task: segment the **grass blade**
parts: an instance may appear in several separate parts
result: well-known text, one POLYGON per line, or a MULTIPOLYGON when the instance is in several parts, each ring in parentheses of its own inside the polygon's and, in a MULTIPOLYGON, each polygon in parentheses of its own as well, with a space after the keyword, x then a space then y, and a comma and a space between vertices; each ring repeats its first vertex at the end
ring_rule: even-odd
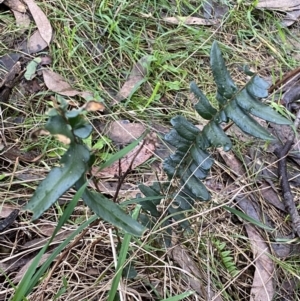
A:
POLYGON ((274 231, 274 229, 254 219, 242 212, 238 210, 227 206, 223 206, 224 209, 234 214, 242 219, 251 223, 256 226, 268 231, 274 231))
MULTIPOLYGON (((128 252, 130 242, 131 238, 132 235, 125 233, 123 241, 121 247, 117 264, 116 273, 116 274, 113 280, 111 288, 109 292, 108 301, 114 301, 114 300, 118 287, 122 273, 128 252)), ((139 214, 141 207, 140 205, 137 205, 134 210, 132 217, 136 220, 139 214)))
MULTIPOLYGON (((59 221, 51 237, 47 243, 40 251, 35 258, 27 271, 24 275, 18 286, 12 299, 12 301, 19 301, 24 300, 24 296, 30 293, 30 292, 36 284, 41 276, 59 253, 82 229, 86 226, 87 222, 82 225, 69 236, 53 253, 41 267, 36 274, 36 270, 43 254, 45 254, 48 247, 53 240, 55 236, 64 224, 69 218, 86 187, 88 183, 85 183, 78 191, 73 198, 67 207, 59 221)), ((90 217, 88 221, 92 222, 90 217)))

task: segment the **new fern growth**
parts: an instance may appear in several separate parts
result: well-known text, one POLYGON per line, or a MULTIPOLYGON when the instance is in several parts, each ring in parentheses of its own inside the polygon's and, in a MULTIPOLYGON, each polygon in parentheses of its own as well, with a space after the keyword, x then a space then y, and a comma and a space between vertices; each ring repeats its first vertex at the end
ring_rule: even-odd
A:
POLYGON ((226 269, 229 274, 233 277, 235 277, 239 272, 234 261, 234 259, 230 250, 226 250, 226 243, 224 242, 220 242, 219 240, 215 240, 217 241, 214 241, 214 247, 215 245, 219 257, 221 261, 221 262, 226 269))
MULTIPOLYGON (((190 87, 192 92, 197 98, 200 101, 195 105, 195 109, 203 119, 209 120, 201 131, 182 116, 176 116, 170 121, 173 127, 169 133, 165 136, 165 141, 177 148, 176 151, 163 162, 163 167, 170 180, 177 178, 182 182, 179 190, 170 196, 174 206, 169 206, 168 210, 170 214, 178 213, 177 219, 183 211, 191 208, 195 201, 206 201, 210 200, 210 194, 205 186, 202 182, 207 176, 213 164, 213 160, 210 156, 208 149, 215 147, 223 147, 224 151, 229 151, 232 147, 232 143, 230 139, 222 129, 221 124, 228 123, 231 119, 243 132, 266 141, 274 140, 274 137, 250 115, 253 115, 267 121, 279 124, 291 124, 291 121, 285 118, 268 106, 259 101, 258 99, 267 97, 269 84, 262 78, 248 71, 247 74, 251 75, 251 79, 244 87, 238 88, 231 77, 227 69, 217 42, 214 42, 211 49, 210 58, 210 63, 215 83, 217 87, 216 98, 218 104, 218 108, 213 107, 205 95, 197 86, 195 82, 192 82, 190 87)), ((144 185, 140 185, 142 192, 148 197, 158 197, 161 193, 157 187, 146 190, 144 185)), ((159 215, 155 208, 157 200, 151 203, 151 212, 154 217, 159 215)), ((145 211, 150 211, 145 207, 149 206, 150 202, 143 202, 145 211)))

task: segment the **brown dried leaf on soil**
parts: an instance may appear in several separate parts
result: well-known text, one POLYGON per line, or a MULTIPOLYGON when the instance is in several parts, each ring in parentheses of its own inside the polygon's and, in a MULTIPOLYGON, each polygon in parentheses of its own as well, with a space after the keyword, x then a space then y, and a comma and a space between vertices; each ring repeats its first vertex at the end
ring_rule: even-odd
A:
POLYGON ((1 65, 0 72, 0 79, 3 79, 3 74, 2 67, 8 71, 15 65, 21 56, 19 53, 11 53, 0 57, 0 67, 1 65))
POLYGON ((185 275, 188 280, 190 287, 196 291, 204 300, 209 300, 222 301, 222 297, 213 292, 211 288, 207 288, 199 279, 205 279, 206 275, 201 274, 196 264, 189 254, 188 251, 183 248, 179 245, 177 245, 171 249, 170 254, 172 258, 181 268, 185 273, 185 275), (208 296, 208 291, 210 291, 212 295, 208 296))
MULTIPOLYGON (((23 249, 27 249, 30 251, 32 251, 43 247, 49 239, 50 238, 46 237, 44 238, 36 238, 26 242, 26 243, 23 244, 21 248, 23 249)), ((58 244, 64 240, 70 235, 72 234, 73 230, 61 230, 54 238, 50 245, 54 245, 58 244)), ((51 231, 51 227, 50 226, 47 232, 46 230, 45 237, 48 231, 48 233, 50 237, 53 233, 55 226, 51 234, 49 232, 51 231)))
POLYGON ((193 25, 206 25, 208 26, 213 25, 218 23, 218 21, 217 20, 207 19, 195 17, 183 17, 177 16, 179 17, 164 17, 163 20, 164 21, 167 23, 178 25, 178 24, 193 25))
MULTIPOLYGON (((19 283, 26 272, 32 263, 32 261, 36 258, 33 258, 24 265, 19 271, 13 280, 14 285, 15 284, 19 283)), ((45 253, 47 254, 43 254, 41 260, 39 262, 38 267, 42 265, 51 255, 51 253, 45 253)))
POLYGON ((37 151, 33 149, 25 152, 22 151, 19 146, 12 146, 14 147, 9 147, 4 151, 2 155, 10 160, 14 161, 18 158, 19 161, 26 162, 36 162, 40 160, 42 158, 43 154, 38 152, 37 151))
POLYGON ((18 48, 20 50, 26 53, 30 54, 34 54, 43 50, 48 47, 48 44, 45 42, 40 33, 39 30, 36 30, 30 37, 30 38, 22 43, 18 48))
POLYGON ((44 13, 39 7, 33 0, 23 0, 27 5, 36 24, 41 35, 45 42, 49 45, 51 41, 53 32, 52 33, 52 28, 50 23, 48 19, 44 13))
POLYGON ((283 20, 282 19, 282 24, 287 27, 291 26, 291 25, 297 21, 300 16, 300 9, 298 9, 288 12, 286 12, 286 14, 283 20))
POLYGON ((12 10, 15 11, 22 13, 25 13, 26 12, 26 8, 24 4, 19 0, 5 0, 2 2, 12 10))
POLYGON ((110 124, 109 128, 107 132, 108 137, 115 143, 119 144, 126 145, 132 142, 143 134, 145 130, 145 126, 143 124, 139 123, 131 123, 127 120, 116 120, 110 124))
POLYGON ((99 167, 92 167, 91 174, 97 178, 101 178, 102 177, 107 178, 111 178, 122 174, 127 171, 131 167, 132 171, 138 166, 142 164, 152 156, 155 150, 156 146, 156 137, 147 138, 141 149, 141 145, 138 145, 119 161, 114 162, 112 165, 99 171, 99 167))
POLYGON ((19 209, 20 208, 15 207, 17 206, 2 204, 4 205, 0 206, 0 218, 5 218, 9 216, 14 210, 19 209))
POLYGON ((2 81, 0 83, 0 88, 7 86, 8 87, 12 87, 13 85, 14 79, 18 76, 21 71, 21 64, 20 62, 16 62, 9 71, 4 77, 2 81))
POLYGON ((98 111, 103 112, 105 109, 105 105, 104 107, 103 103, 96 101, 89 101, 85 103, 82 107, 82 109, 86 110, 88 112, 94 112, 98 111))
POLYGON ((204 18, 209 19, 219 19, 223 18, 226 13, 228 12, 229 8, 228 6, 222 3, 219 3, 219 1, 212 0, 208 0, 203 3, 203 14, 204 18))
POLYGON ((252 284, 250 295, 250 301, 260 301, 273 300, 274 292, 275 294, 273 279, 274 279, 275 267, 270 255, 269 249, 266 243, 263 239, 259 233, 255 228, 251 226, 246 224, 245 226, 249 239, 254 257, 255 261, 255 272, 252 284))
MULTIPOLYGON (((264 200, 265 200, 270 204, 275 207, 283 211, 285 211, 285 207, 284 205, 280 200, 278 196, 278 192, 273 188, 272 180, 267 179, 262 179, 259 188, 260 186, 260 192, 264 200)), ((232 151, 227 152, 223 152, 225 151, 219 149, 218 151, 228 167, 230 167, 230 171, 235 173, 235 176, 239 177, 240 180, 243 175, 246 175, 246 171, 243 165, 240 160, 236 157, 232 151)), ((255 160, 255 158, 252 159, 255 160)))
POLYGON ((70 84, 60 75, 59 74, 48 69, 47 69, 42 70, 42 71, 45 84, 49 90, 65 96, 70 96, 70 97, 78 95, 84 97, 82 98, 92 97, 92 93, 87 91, 83 92, 81 92, 72 88, 70 84))
POLYGON ((143 83, 148 70, 148 68, 152 60, 152 56, 147 55, 147 56, 142 57, 133 67, 128 78, 116 96, 115 99, 116 102, 119 102, 127 98, 133 93, 136 91, 139 86, 143 83))
POLYGON ((52 235, 56 227, 55 225, 48 224, 44 224, 39 226, 38 227, 38 231, 43 235, 49 237, 52 235))
MULTIPOLYGON (((107 195, 114 196, 118 188, 119 183, 117 179, 109 179, 105 180, 101 180, 97 183, 97 187, 93 186, 95 185, 92 182, 90 185, 93 189, 97 188, 97 190, 107 195)), ((137 188, 137 184, 127 183, 123 183, 118 191, 118 199, 122 198, 129 199, 137 197, 135 196, 141 191, 137 188)))
POLYGON ((285 11, 291 10, 298 9, 300 8, 300 0, 260 0, 257 5, 257 8, 263 8, 274 9, 279 9, 285 11))
POLYGON ((300 1, 298 0, 262 0, 258 2, 257 7, 258 8, 264 8, 270 10, 278 10, 286 12, 285 18, 282 20, 282 24, 287 27, 292 25, 295 21, 296 22, 300 15, 300 1))
POLYGON ((29 28, 30 24, 30 20, 28 15, 23 13, 16 10, 12 10, 13 13, 15 17, 16 21, 16 25, 21 28, 23 33, 29 28))

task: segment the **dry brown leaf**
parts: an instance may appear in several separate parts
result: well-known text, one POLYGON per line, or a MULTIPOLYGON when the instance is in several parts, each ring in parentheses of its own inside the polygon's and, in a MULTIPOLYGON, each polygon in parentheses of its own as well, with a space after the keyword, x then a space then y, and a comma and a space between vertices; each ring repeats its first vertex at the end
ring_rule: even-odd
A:
MULTIPOLYGON (((26 249, 35 250, 40 248, 44 246, 49 239, 50 238, 47 237, 43 238, 36 238, 29 241, 28 241, 22 245, 22 249, 26 249)), ((51 243, 50 245, 54 245, 58 244, 69 236, 73 231, 71 230, 61 230, 55 237, 51 243)), ((51 231, 50 228, 49 231, 51 231)), ((52 232, 51 235, 53 234, 52 232)))
POLYGON ((28 15, 15 10, 12 10, 13 13, 15 17, 17 26, 21 28, 23 33, 30 25, 30 20, 28 15))
POLYGON ((145 127, 143 124, 139 123, 131 123, 127 120, 118 120, 111 123, 109 128, 107 134, 111 140, 115 143, 121 144, 125 145, 130 143, 141 136, 144 132, 145 131, 145 127))
POLYGON ((30 139, 34 140, 38 140, 40 138, 38 137, 45 136, 50 136, 51 134, 50 132, 44 129, 37 129, 30 132, 30 139))
POLYGON ((26 8, 24 4, 19 0, 4 0, 4 2, 2 2, 12 10, 15 11, 22 13, 25 13, 26 12, 26 8))
MULTIPOLYGON (((283 211, 285 211, 285 207, 283 203, 279 199, 277 191, 274 191, 274 190, 271 185, 266 182, 267 181, 263 179, 260 188, 260 192, 264 199, 273 206, 283 211)), ((225 162, 227 166, 230 166, 230 170, 234 172, 236 176, 241 177, 246 174, 245 168, 241 162, 235 155, 232 151, 226 152, 220 149, 218 149, 218 151, 222 157, 225 162)))
POLYGON ((273 10, 279 9, 285 11, 293 10, 298 9, 300 8, 300 0, 262 0, 258 2, 257 7, 258 8, 262 8, 275 9, 273 10))
POLYGON ((250 295, 250 301, 269 301, 273 300, 274 292, 275 294, 273 279, 274 279, 275 267, 270 255, 269 249, 266 243, 256 229, 250 225, 245 224, 245 227, 248 235, 252 250, 254 258, 255 264, 255 272, 254 276, 251 290, 250 295))
POLYGON ((41 57, 41 61, 40 65, 42 66, 49 65, 52 63, 52 58, 48 55, 41 57))
POLYGON ((114 99, 118 102, 123 100, 130 96, 143 82, 149 66, 152 60, 152 56, 144 56, 135 64, 128 78, 114 99))
POLYGON ((208 0, 203 3, 203 15, 205 19, 219 19, 223 18, 226 13, 228 12, 229 8, 226 4, 220 3, 216 0, 208 0))
POLYGON ((9 216, 15 209, 19 209, 15 206, 3 204, 5 205, 1 206, 0 207, 0 218, 5 218, 9 216))
POLYGON ((263 181, 261 186, 260 189, 261 194, 263 197, 268 203, 281 210, 284 212, 286 212, 285 206, 284 205, 282 201, 280 201, 278 194, 279 193, 275 190, 269 185, 268 185, 266 181, 263 181))
POLYGON ((287 27, 291 26, 293 23, 297 21, 300 16, 300 9, 296 9, 298 10, 292 10, 294 11, 287 12, 283 20, 282 19, 282 24, 287 27))
POLYGON ((23 0, 27 5, 36 24, 41 36, 48 45, 50 44, 52 37, 52 28, 50 23, 46 16, 36 3, 32 0, 23 0))
POLYGON ((20 58, 22 56, 18 53, 11 53, 0 57, 0 64, 2 68, 0 70, 0 80, 2 80, 5 73, 4 73, 2 69, 4 68, 5 71, 5 69, 8 71, 12 69, 12 68, 17 62, 20 58))
POLYGON ((53 233, 55 229, 56 226, 54 225, 49 224, 47 225, 39 225, 38 228, 39 232, 48 237, 50 237, 53 233))
POLYGON ((101 177, 110 178, 123 173, 127 171, 131 165, 132 170, 143 163, 150 158, 153 154, 155 150, 156 138, 147 139, 142 148, 138 145, 119 161, 114 162, 112 165, 99 171, 97 167, 92 167, 91 174, 97 178, 101 177))
POLYGON ((3 156, 10 160, 14 161, 18 158, 19 161, 26 162, 36 162, 40 160, 42 158, 43 154, 44 153, 37 152, 37 151, 33 149, 28 151, 22 152, 18 145, 15 146, 11 147, 7 147, 5 151, 3 152, 3 156))
POLYGON ((37 29, 30 37, 28 41, 24 41, 18 48, 22 51, 29 54, 33 54, 43 50, 48 46, 47 44, 41 36, 39 31, 37 29))
POLYGON ((47 69, 46 69, 42 71, 45 84, 46 84, 47 88, 54 92, 67 96, 74 96, 78 94, 78 91, 73 89, 72 88, 69 83, 67 83, 65 79, 60 75, 59 74, 47 69))
POLYGON ((5 74, 4 78, 0 82, 0 88, 7 86, 8 87, 12 84, 14 80, 18 75, 21 71, 21 64, 20 62, 16 62, 9 71, 9 72, 5 74))
MULTIPOLYGON (((97 188, 93 183, 90 183, 90 186, 94 189, 96 189, 101 192, 107 194, 105 195, 115 196, 115 194, 118 188, 119 182, 118 184, 118 179, 104 179, 106 180, 101 180, 96 183, 97 188)), ((123 183, 118 191, 118 198, 127 199, 131 199, 135 198, 138 193, 140 193, 140 191, 137 186, 136 184, 128 183, 123 183)))
POLYGON ((208 25, 206 26, 217 24, 218 22, 217 20, 207 19, 195 17, 181 17, 177 16, 179 17, 164 17, 163 20, 164 21, 171 24, 175 24, 196 25, 208 25))
POLYGON ((185 275, 188 279, 191 288, 195 290, 204 300, 209 300, 222 301, 221 296, 217 295, 212 291, 210 296, 208 296, 208 288, 199 279, 205 279, 206 275, 201 274, 198 267, 194 261, 190 256, 187 250, 183 248, 179 245, 178 245, 171 249, 170 254, 173 259, 181 268, 185 273, 185 275))
POLYGON ((43 69, 45 70, 42 70, 45 84, 49 90, 65 96, 70 96, 70 97, 74 96, 79 95, 85 98, 88 97, 92 97, 92 93, 85 91, 87 92, 81 92, 72 88, 69 83, 67 83, 65 79, 60 75, 48 69, 43 69))
POLYGON ((246 171, 242 163, 241 162, 235 155, 232 151, 225 152, 224 150, 220 149, 218 149, 219 154, 220 154, 228 167, 230 167, 230 171, 231 170, 237 175, 235 176, 241 177, 246 174, 246 171))
MULTIPOLYGON (((34 256, 34 258, 27 262, 19 271, 15 277, 14 276, 13 283, 15 284, 19 283, 19 282, 22 278, 32 263, 32 262, 35 258, 34 256)), ((51 253, 47 253, 42 255, 41 259, 38 264, 38 268, 40 266, 50 257, 51 253)))
POLYGON ((300 0, 262 0, 257 4, 257 8, 264 8, 270 10, 278 10, 286 12, 285 18, 282 21, 282 25, 287 27, 292 25, 293 23, 297 21, 300 15, 300 0))

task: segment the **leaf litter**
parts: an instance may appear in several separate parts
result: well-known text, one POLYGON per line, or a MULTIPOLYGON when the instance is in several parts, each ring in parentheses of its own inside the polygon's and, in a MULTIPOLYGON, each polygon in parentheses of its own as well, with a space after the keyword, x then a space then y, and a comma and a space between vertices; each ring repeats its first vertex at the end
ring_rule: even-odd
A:
POLYGON ((5 5, 11 9, 11 10, 16 11, 21 13, 25 13, 26 11, 26 6, 19 0, 4 0, 3 3, 5 5))
POLYGON ((92 98, 93 94, 90 92, 86 91, 82 92, 72 88, 70 84, 60 75, 59 74, 48 69, 43 69, 42 71, 45 84, 46 85, 48 89, 61 95, 68 96, 72 97, 77 95, 81 96, 86 99, 88 98, 92 98))
POLYGON ((245 227, 248 235, 252 250, 254 258, 255 272, 251 287, 250 298, 251 301, 263 301, 272 300, 275 294, 274 281, 275 269, 275 265, 270 255, 270 251, 266 243, 262 237, 259 233, 252 225, 246 224, 245 227))
POLYGON ((117 120, 112 122, 111 122, 104 134, 108 135, 108 136, 113 142, 117 144, 126 145, 132 142, 136 139, 138 139, 144 133, 146 129, 144 125, 140 123, 132 123, 127 120, 117 120))
POLYGON ((133 67, 127 79, 117 94, 115 98, 115 102, 119 102, 125 100, 125 99, 130 97, 142 84, 146 79, 144 78, 147 74, 150 64, 153 59, 153 57, 148 55, 141 58, 133 67))
POLYGON ((256 7, 258 8, 271 10, 275 10, 286 13, 284 19, 282 20, 282 24, 287 27, 293 25, 298 19, 300 15, 300 1, 298 0, 259 0, 256 7))
MULTIPOLYGON (((90 174, 95 178, 97 183, 96 187, 102 192, 112 195, 115 195, 118 184, 117 182, 121 179, 123 174, 128 173, 135 170, 139 166, 145 162, 153 156, 156 148, 157 139, 156 135, 153 133, 147 136, 142 142, 123 157, 119 160, 114 162, 112 165, 100 170, 97 166, 92 166, 90 174)), ((129 183, 121 183, 120 192, 119 197, 130 196, 135 198, 138 191, 137 186, 138 181, 133 184, 129 183)), ((131 141, 132 137, 129 138, 131 141)))
POLYGON ((211 288, 206 286, 204 282, 207 277, 204 273, 201 273, 195 262, 186 249, 177 244, 169 251, 172 259, 181 267, 184 272, 182 273, 184 278, 186 278, 189 285, 192 289, 196 291, 203 300, 210 300, 221 301, 223 300, 220 295, 211 288))
POLYGON ((37 26, 41 36, 45 42, 49 45, 51 41, 53 33, 51 25, 48 19, 44 13, 39 7, 33 0, 22 0, 26 3, 37 26))
MULTIPOLYGON (((270 247, 279 258, 284 254, 289 254, 291 251, 291 247, 285 244, 273 243, 267 244, 265 240, 258 231, 252 224, 244 222, 244 226, 247 232, 254 258, 255 271, 251 287, 250 300, 272 300, 275 295, 274 277, 275 273, 275 264, 271 257, 270 247)), ((266 212, 261 210, 257 203, 253 198, 255 196, 250 196, 248 197, 236 197, 237 204, 244 212, 248 216, 254 220, 271 226, 276 221, 272 221, 271 217, 269 216, 270 212, 266 212)), ((231 169, 231 178, 232 176, 232 170, 240 180, 242 175, 246 175, 246 171, 242 164, 230 150, 229 154, 219 150, 222 157, 227 164, 231 169)), ((282 202, 278 200, 278 196, 275 191, 271 196, 276 196, 275 200, 269 195, 270 191, 265 189, 267 186, 273 192, 272 185, 268 185, 268 182, 263 181, 264 185, 259 191, 265 200, 270 202, 270 204, 280 209, 284 209, 282 202), (277 198, 278 206, 275 201, 277 198)), ((277 230, 276 238, 272 237, 271 241, 285 236, 277 230)), ((251 162, 257 162, 254 158, 251 162)), ((265 162, 263 158, 260 159, 265 162)))

